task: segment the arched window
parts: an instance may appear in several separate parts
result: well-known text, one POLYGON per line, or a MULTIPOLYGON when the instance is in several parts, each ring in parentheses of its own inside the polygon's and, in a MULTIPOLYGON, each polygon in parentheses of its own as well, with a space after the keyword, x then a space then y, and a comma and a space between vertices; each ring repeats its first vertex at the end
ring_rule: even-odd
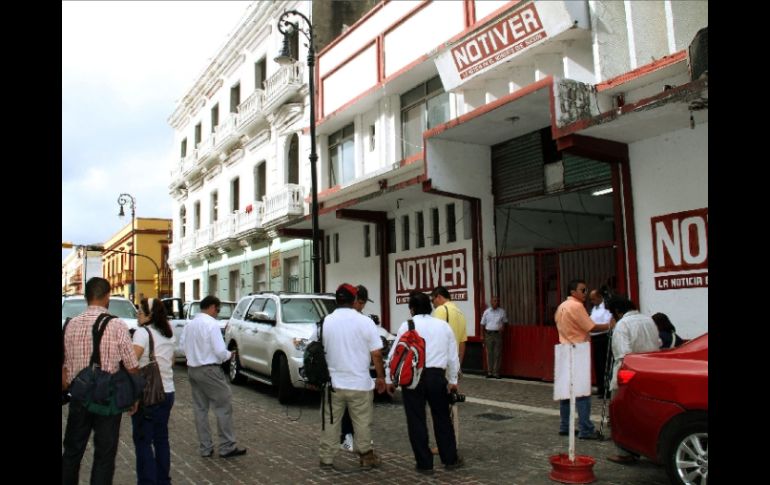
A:
POLYGON ((292 134, 289 145, 287 161, 287 183, 294 184, 299 184, 299 159, 298 138, 297 134, 292 134))

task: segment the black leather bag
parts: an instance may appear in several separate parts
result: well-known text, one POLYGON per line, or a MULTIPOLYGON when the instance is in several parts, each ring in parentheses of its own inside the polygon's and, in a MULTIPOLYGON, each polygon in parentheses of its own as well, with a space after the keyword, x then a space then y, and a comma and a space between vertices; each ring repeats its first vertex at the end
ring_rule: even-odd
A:
POLYGON ((136 401, 142 397, 145 381, 143 375, 129 373, 121 361, 119 371, 113 374, 102 371, 100 357, 100 342, 108 321, 115 317, 106 313, 99 316, 93 326, 93 350, 89 366, 81 370, 72 382, 70 388, 70 392, 73 400, 82 401, 88 411, 101 415, 115 415, 129 410, 136 401))
POLYGON ((152 333, 149 329, 145 327, 149 337, 149 363, 145 366, 140 368, 140 372, 146 382, 143 393, 142 402, 142 406, 149 406, 161 403, 165 400, 165 393, 158 364, 155 358, 154 347, 154 339, 152 333))

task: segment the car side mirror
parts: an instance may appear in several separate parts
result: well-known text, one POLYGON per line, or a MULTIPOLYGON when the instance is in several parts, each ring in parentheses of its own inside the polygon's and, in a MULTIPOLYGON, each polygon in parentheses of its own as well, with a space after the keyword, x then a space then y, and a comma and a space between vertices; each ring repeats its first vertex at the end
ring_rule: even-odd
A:
POLYGON ((248 319, 255 322, 275 324, 276 322, 275 318, 271 318, 267 313, 259 311, 248 314, 248 319))

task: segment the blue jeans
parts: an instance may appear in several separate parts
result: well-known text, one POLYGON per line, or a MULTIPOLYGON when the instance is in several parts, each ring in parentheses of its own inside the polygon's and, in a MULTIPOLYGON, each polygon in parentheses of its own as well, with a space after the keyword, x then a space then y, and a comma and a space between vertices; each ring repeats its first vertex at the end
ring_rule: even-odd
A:
MULTIPOLYGON (((586 437, 595 433, 595 428, 590 419, 591 405, 591 400, 590 396, 576 397, 576 408, 578 415, 578 419, 579 437, 586 437)), ((570 400, 560 400, 560 432, 565 433, 569 433, 569 420, 570 400)))
POLYGON ((174 392, 166 393, 164 401, 156 405, 140 408, 138 412, 132 416, 133 440, 135 445, 137 482, 138 485, 160 484, 166 485, 171 483, 170 474, 170 453, 168 425, 171 410, 174 403, 174 392))

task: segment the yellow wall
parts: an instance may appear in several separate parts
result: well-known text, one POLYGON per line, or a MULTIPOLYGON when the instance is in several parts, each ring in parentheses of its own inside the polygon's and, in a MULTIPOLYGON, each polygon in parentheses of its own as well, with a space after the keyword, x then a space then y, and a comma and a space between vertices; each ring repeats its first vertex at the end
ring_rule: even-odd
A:
MULTIPOLYGON (((168 247, 168 231, 171 224, 171 219, 135 218, 136 231, 132 238, 132 225, 131 220, 104 244, 105 251, 103 255, 103 275, 110 281, 112 288, 112 294, 124 296, 129 299, 131 291, 133 260, 136 266, 136 294, 133 302, 138 303, 140 294, 144 294, 144 297, 159 297, 155 287, 156 265, 146 258, 151 258, 163 273, 164 261, 163 249, 168 247), (137 256, 108 251, 113 250, 136 253, 137 256), (134 250, 134 239, 136 246, 134 250)), ((161 288, 161 294, 171 292, 171 286, 167 288, 161 288)))

